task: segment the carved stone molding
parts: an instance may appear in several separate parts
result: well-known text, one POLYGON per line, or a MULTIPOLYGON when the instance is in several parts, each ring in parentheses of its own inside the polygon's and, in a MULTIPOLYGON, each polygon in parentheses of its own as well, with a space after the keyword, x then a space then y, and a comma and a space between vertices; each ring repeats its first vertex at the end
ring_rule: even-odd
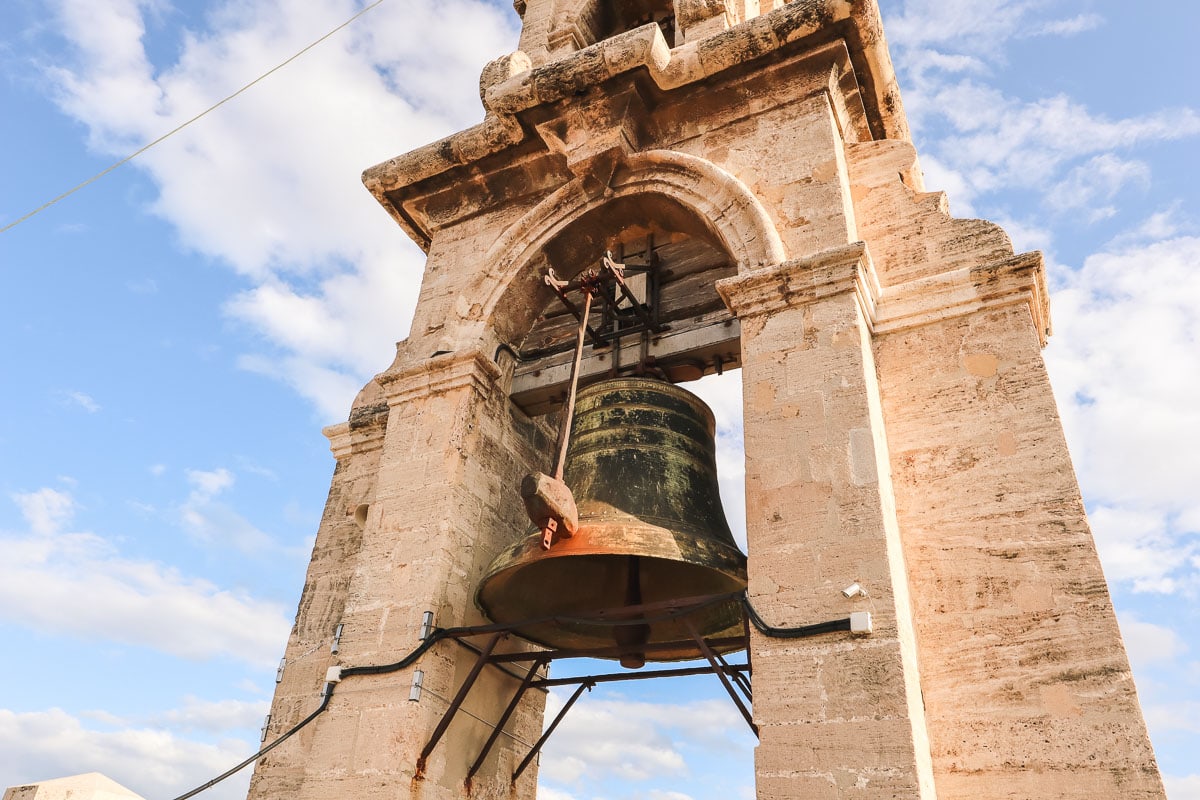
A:
POLYGON ((330 442, 330 449, 335 459, 341 461, 349 456, 362 454, 380 449, 383 443, 385 428, 383 424, 364 428, 353 428, 348 421, 323 428, 322 433, 330 442))
POLYGON ((473 387, 481 394, 488 393, 502 375, 501 369, 480 350, 468 350, 437 355, 409 366, 394 367, 376 378, 385 391, 389 408, 411 401, 465 387, 473 387))
POLYGON ((860 242, 822 252, 810 258, 792 260, 718 281, 715 287, 732 312, 741 320, 775 312, 788 307, 802 306, 829 297, 852 291, 857 292, 869 318, 880 292, 865 244, 860 242))
POLYGON ((732 312, 741 320, 815 302, 828 297, 854 292, 872 334, 880 336, 979 313, 984 310, 1020 305, 1026 306, 1043 347, 1051 331, 1047 285, 1041 252, 1034 252, 975 267, 952 270, 939 275, 881 288, 865 243, 860 242, 718 281, 716 288, 732 312))

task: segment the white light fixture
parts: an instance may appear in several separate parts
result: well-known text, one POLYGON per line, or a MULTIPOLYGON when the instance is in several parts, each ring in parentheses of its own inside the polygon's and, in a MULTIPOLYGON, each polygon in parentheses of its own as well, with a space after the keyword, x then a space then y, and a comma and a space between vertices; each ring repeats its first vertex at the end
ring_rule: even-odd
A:
POLYGON ((432 611, 425 611, 423 614, 422 621, 418 636, 419 640, 424 641, 430 635, 434 616, 432 611))
POLYGON ((869 595, 866 591, 859 583, 855 582, 843 589, 842 594, 847 598, 862 597, 866 597, 869 595))

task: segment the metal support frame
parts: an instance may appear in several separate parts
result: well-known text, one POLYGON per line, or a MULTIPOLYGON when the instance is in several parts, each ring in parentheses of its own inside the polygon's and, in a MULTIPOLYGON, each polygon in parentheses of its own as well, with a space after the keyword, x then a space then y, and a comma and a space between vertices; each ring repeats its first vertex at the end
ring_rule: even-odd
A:
POLYGON ((560 711, 516 769, 512 776, 512 783, 516 782, 522 773, 536 756, 570 709, 580 697, 585 690, 590 690, 595 684, 591 682, 585 682, 580 685, 564 705, 560 711))
POLYGON ((418 758, 417 767, 418 775, 424 771, 428 756, 434 749, 473 686, 497 643, 509 634, 503 631, 498 631, 493 634, 481 650, 480 654, 468 675, 432 734, 430 739, 418 758))
MULTIPOLYGON (((418 773, 424 770, 429 756, 440 741, 485 667, 490 666, 519 681, 519 685, 467 773, 466 781, 468 785, 481 768, 524 696, 532 689, 544 691, 551 687, 577 685, 576 690, 514 772, 512 779, 514 783, 535 758, 570 709, 585 691, 603 683, 710 674, 717 674, 727 685, 731 677, 749 698, 749 664, 730 664, 715 652, 746 649, 749 643, 748 628, 739 636, 704 639, 688 624, 692 640, 640 644, 636 649, 652 656, 655 651, 679 651, 681 644, 695 644, 697 657, 709 658, 709 665, 557 678, 539 677, 544 667, 554 660, 585 657, 617 658, 630 648, 617 645, 601 648, 556 649, 499 653, 494 650, 501 640, 529 621, 515 623, 480 626, 445 632, 449 637, 477 655, 475 662, 434 729, 418 760, 418 773), (484 635, 489 636, 483 646, 476 647, 463 639, 484 635), (523 672, 507 665, 529 664, 523 672)), ((657 613, 678 616, 687 621, 687 615, 716 603, 736 601, 738 594, 693 597, 600 610, 588 617, 598 622, 616 623, 657 613)), ((750 719, 740 698, 733 695, 749 723, 750 719)))
POLYGON ((467 786, 479 771, 523 698, 531 689, 545 691, 553 686, 577 686, 573 694, 513 773, 512 782, 519 778, 584 691, 604 683, 711 674, 715 674, 753 732, 759 735, 748 704, 753 702, 751 683, 752 669, 749 648, 752 625, 765 635, 792 639, 849 629, 849 619, 791 629, 770 627, 757 616, 741 592, 728 594, 698 596, 600 610, 586 616, 591 622, 613 624, 660 615, 681 621, 691 638, 680 641, 594 648, 566 648, 497 653, 494 648, 504 639, 526 625, 555 621, 578 622, 580 617, 549 617, 506 624, 495 624, 438 631, 439 638, 450 638, 478 655, 474 664, 435 728, 418 761, 418 773, 424 770, 427 760, 450 725, 486 665, 519 682, 518 687, 466 775, 467 786), (586 657, 615 659, 634 650, 652 657, 655 652, 675 652, 693 645, 696 659, 706 659, 707 665, 553 678, 541 677, 543 668, 555 660, 586 657), (689 615, 718 603, 737 602, 742 612, 741 635, 716 638, 704 638, 689 615), (746 649, 746 663, 730 663, 722 654, 746 649), (464 639, 485 635, 489 637, 481 648, 469 643, 464 639), (529 664, 523 672, 508 665, 529 664))
POLYGON ((707 642, 699 633, 691 620, 685 617, 684 622, 701 652, 710 663, 718 676, 727 692, 754 733, 758 736, 758 729, 752 718, 752 714, 736 691, 727 672, 724 660, 714 652, 707 642))

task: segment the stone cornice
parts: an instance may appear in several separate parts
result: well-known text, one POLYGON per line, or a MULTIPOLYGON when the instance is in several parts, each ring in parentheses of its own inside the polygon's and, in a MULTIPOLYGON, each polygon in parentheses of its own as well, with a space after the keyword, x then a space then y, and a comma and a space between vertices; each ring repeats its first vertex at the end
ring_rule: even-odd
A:
POLYGON ((541 66, 526 70, 483 89, 486 114, 483 123, 365 170, 362 182, 405 230, 423 249, 429 247, 429 235, 386 195, 520 144, 528 135, 518 118, 520 114, 570 98, 620 75, 641 71, 661 90, 667 91, 702 81, 732 68, 775 54, 783 55, 809 43, 819 44, 839 38, 845 40, 854 68, 854 77, 874 138, 909 139, 909 135, 875 0, 797 0, 717 34, 670 49, 657 25, 649 24, 602 41, 541 66))
POLYGON ((1028 309, 1032 323, 1043 347, 1052 331, 1043 258, 1040 252, 1027 253, 977 267, 959 269, 881 289, 865 243, 860 242, 717 281, 716 287, 728 307, 742 320, 776 312, 785 308, 809 304, 836 295, 854 293, 872 335, 881 336, 970 315, 989 309, 1021 305, 1028 309))
POLYGON ((331 452, 336 460, 340 461, 349 456, 356 455, 380 449, 382 447, 386 426, 382 424, 365 427, 352 427, 348 421, 323 428, 322 433, 329 439, 331 452))
POLYGON ((479 349, 439 354, 414 364, 393 367, 375 378, 384 389, 389 407, 393 407, 417 399, 466 387, 473 387, 485 394, 501 376, 502 370, 479 349))
POLYGON ((822 252, 809 258, 790 260, 781 264, 747 272, 717 281, 716 289, 732 312, 741 320, 775 312, 790 306, 802 306, 828 297, 853 291, 858 294, 869 318, 874 311, 879 293, 878 284, 864 243, 860 242, 822 252))
POLYGON ((873 332, 879 335, 910 329, 995 308, 1017 305, 1026 305, 1043 347, 1052 332, 1048 291, 1042 254, 1035 251, 977 267, 960 269, 890 287, 884 290, 878 310, 872 319, 873 332))

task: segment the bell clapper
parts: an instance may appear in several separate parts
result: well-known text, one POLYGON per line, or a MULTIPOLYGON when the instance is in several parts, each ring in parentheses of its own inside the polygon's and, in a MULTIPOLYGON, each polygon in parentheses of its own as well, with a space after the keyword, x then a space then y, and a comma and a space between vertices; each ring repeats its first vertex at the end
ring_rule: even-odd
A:
MULTIPOLYGON (((564 495, 573 512, 574 503, 570 490, 562 481, 574 412, 578 383, 578 376, 584 345, 585 336, 590 332, 588 324, 598 273, 593 270, 581 276, 580 289, 584 297, 584 305, 581 314, 566 297, 565 292, 569 282, 558 279, 552 268, 548 268, 544 280, 559 296, 569 309, 578 316, 579 322, 568 390, 558 437, 554 473, 552 477, 537 474, 536 478, 560 498, 564 495)), ((572 535, 577 524, 575 519, 554 513, 565 504, 541 504, 536 513, 525 490, 526 484, 536 476, 530 475, 523 481, 522 494, 532 521, 541 527, 542 533, 541 548, 548 551, 559 536, 565 538, 572 535), (540 513, 543 508, 552 512, 547 514, 540 513)), ((612 270, 611 261, 605 258, 605 268, 612 270)))
MULTIPOLYGON (((626 577, 626 586, 625 605, 628 607, 641 605, 643 601, 641 586, 641 559, 637 556, 629 556, 626 577)), ((650 634, 649 626, 643 624, 631 625, 614 626, 614 639, 621 648, 637 648, 646 644, 650 634)), ((627 669, 639 669, 645 666, 646 660, 645 653, 635 649, 621 653, 619 663, 627 669)))

